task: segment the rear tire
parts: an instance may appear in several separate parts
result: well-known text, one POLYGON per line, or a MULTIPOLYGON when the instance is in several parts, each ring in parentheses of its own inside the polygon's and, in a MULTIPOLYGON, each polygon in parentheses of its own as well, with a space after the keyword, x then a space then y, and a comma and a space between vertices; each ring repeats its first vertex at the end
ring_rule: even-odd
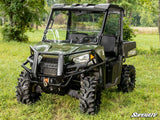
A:
POLYGON ((80 112, 90 114, 94 114, 98 112, 100 108, 101 90, 99 86, 98 88, 98 85, 99 79, 93 76, 94 77, 87 76, 86 78, 85 76, 83 80, 81 80, 81 92, 79 100, 80 100, 80 104, 79 109, 80 107, 80 112))
POLYGON ((22 71, 19 78, 18 79, 18 86, 15 88, 17 89, 16 92, 17 101, 24 104, 30 104, 34 103, 39 100, 40 100, 41 93, 37 93, 36 90, 36 88, 39 87, 35 84, 32 84, 30 81, 30 76, 28 72, 26 71, 22 71))
POLYGON ((121 91, 126 92, 130 92, 134 90, 135 86, 135 82, 136 80, 135 79, 136 75, 136 71, 134 66, 130 65, 123 65, 122 70, 121 81, 119 85, 118 83, 118 89, 121 91))

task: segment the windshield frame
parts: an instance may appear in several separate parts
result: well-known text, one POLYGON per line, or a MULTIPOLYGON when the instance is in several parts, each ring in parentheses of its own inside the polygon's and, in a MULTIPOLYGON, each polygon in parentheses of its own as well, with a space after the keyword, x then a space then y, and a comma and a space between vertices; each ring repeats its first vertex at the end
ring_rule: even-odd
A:
MULTIPOLYGON (((60 41, 58 40, 47 40, 46 37, 47 32, 52 21, 53 13, 56 11, 68 11, 68 15, 67 26, 66 34, 66 38, 68 38, 68 31, 70 26, 69 25, 71 21, 71 12, 73 11, 77 11, 75 10, 66 10, 60 9, 62 10, 56 10, 52 9, 52 10, 49 17, 47 25, 45 29, 44 34, 42 40, 43 41, 49 42, 60 41)), ((100 39, 103 33, 104 26, 106 17, 107 17, 107 13, 109 13, 107 11, 103 12, 105 11, 95 11, 97 10, 93 11, 94 10, 88 11, 89 10, 85 11, 88 13, 90 12, 94 12, 97 13, 95 12, 102 14, 104 14, 103 20, 100 28, 100 31, 96 37, 96 39, 97 39, 95 43, 91 43, 94 45, 100 44, 100 39)), ((60 40, 64 42, 66 41, 69 41, 69 39, 67 39, 63 41, 64 40, 60 40)), ((74 42, 73 44, 75 44, 74 42)), ((87 44, 86 42, 85 44, 87 44)))

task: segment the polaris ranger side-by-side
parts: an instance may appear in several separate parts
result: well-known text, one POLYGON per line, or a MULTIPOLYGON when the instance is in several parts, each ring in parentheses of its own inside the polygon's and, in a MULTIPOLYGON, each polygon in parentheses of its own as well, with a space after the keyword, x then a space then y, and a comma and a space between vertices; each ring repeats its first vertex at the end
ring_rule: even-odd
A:
POLYGON ((34 46, 30 46, 31 55, 28 58, 26 62, 22 64, 24 71, 22 71, 18 80, 18 84, 16 92, 17 101, 26 104, 30 104, 35 102, 40 99, 41 92, 50 93, 61 95, 68 94, 79 99, 80 103, 79 109, 83 113, 93 114, 97 113, 100 107, 101 92, 103 89, 112 87, 117 85, 119 90, 124 92, 128 92, 133 90, 135 86, 135 70, 134 66, 124 64, 126 58, 131 57, 136 55, 136 43, 123 41, 123 17, 124 13, 123 8, 116 5, 108 4, 100 4, 96 5, 92 4, 74 4, 72 5, 58 4, 53 5, 46 29, 45 29, 42 41, 38 43, 34 46))

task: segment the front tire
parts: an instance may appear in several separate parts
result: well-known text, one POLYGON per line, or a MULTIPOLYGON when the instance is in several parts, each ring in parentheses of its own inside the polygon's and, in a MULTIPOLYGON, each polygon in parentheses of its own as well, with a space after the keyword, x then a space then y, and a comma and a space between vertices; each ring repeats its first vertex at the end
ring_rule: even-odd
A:
POLYGON ((121 81, 119 85, 118 84, 118 89, 121 91, 126 92, 130 92, 134 90, 135 86, 136 79, 135 81, 136 73, 136 71, 134 66, 130 65, 123 65, 122 70, 121 81))
POLYGON ((17 101, 20 103, 26 104, 30 104, 34 103, 39 100, 40 100, 41 93, 37 93, 36 90, 37 86, 38 87, 36 84, 32 84, 30 81, 31 78, 30 77, 29 73, 26 71, 22 71, 19 78, 18 79, 18 86, 15 88, 17 89, 16 92, 17 101))
POLYGON ((83 77, 85 78, 81 80, 81 92, 79 100, 80 100, 80 104, 79 109, 80 107, 80 112, 90 114, 94 114, 98 112, 100 108, 100 102, 101 92, 101 88, 99 87, 98 86, 99 79, 93 76, 94 77, 86 76, 88 77, 83 77))

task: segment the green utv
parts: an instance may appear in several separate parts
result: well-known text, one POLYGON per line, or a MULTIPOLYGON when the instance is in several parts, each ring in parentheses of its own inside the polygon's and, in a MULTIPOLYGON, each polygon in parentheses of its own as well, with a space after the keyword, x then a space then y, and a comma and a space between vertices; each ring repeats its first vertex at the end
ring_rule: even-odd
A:
POLYGON ((21 64, 25 71, 22 71, 18 80, 18 85, 16 88, 16 95, 18 102, 26 104, 31 104, 39 100, 42 92, 55 94, 62 95, 68 94, 80 100, 79 108, 82 113, 93 114, 97 113, 100 107, 101 93, 105 88, 109 88, 117 85, 119 90, 124 92, 128 92, 133 90, 135 86, 135 70, 134 66, 130 65, 122 64, 125 62, 126 58, 131 57, 136 55, 136 42, 131 42, 123 41, 123 23, 124 9, 116 5, 108 4, 100 4, 96 5, 92 4, 74 4, 72 5, 58 4, 53 5, 46 29, 45 29, 42 42, 37 43, 34 47, 30 46, 30 55, 25 63, 21 64))

